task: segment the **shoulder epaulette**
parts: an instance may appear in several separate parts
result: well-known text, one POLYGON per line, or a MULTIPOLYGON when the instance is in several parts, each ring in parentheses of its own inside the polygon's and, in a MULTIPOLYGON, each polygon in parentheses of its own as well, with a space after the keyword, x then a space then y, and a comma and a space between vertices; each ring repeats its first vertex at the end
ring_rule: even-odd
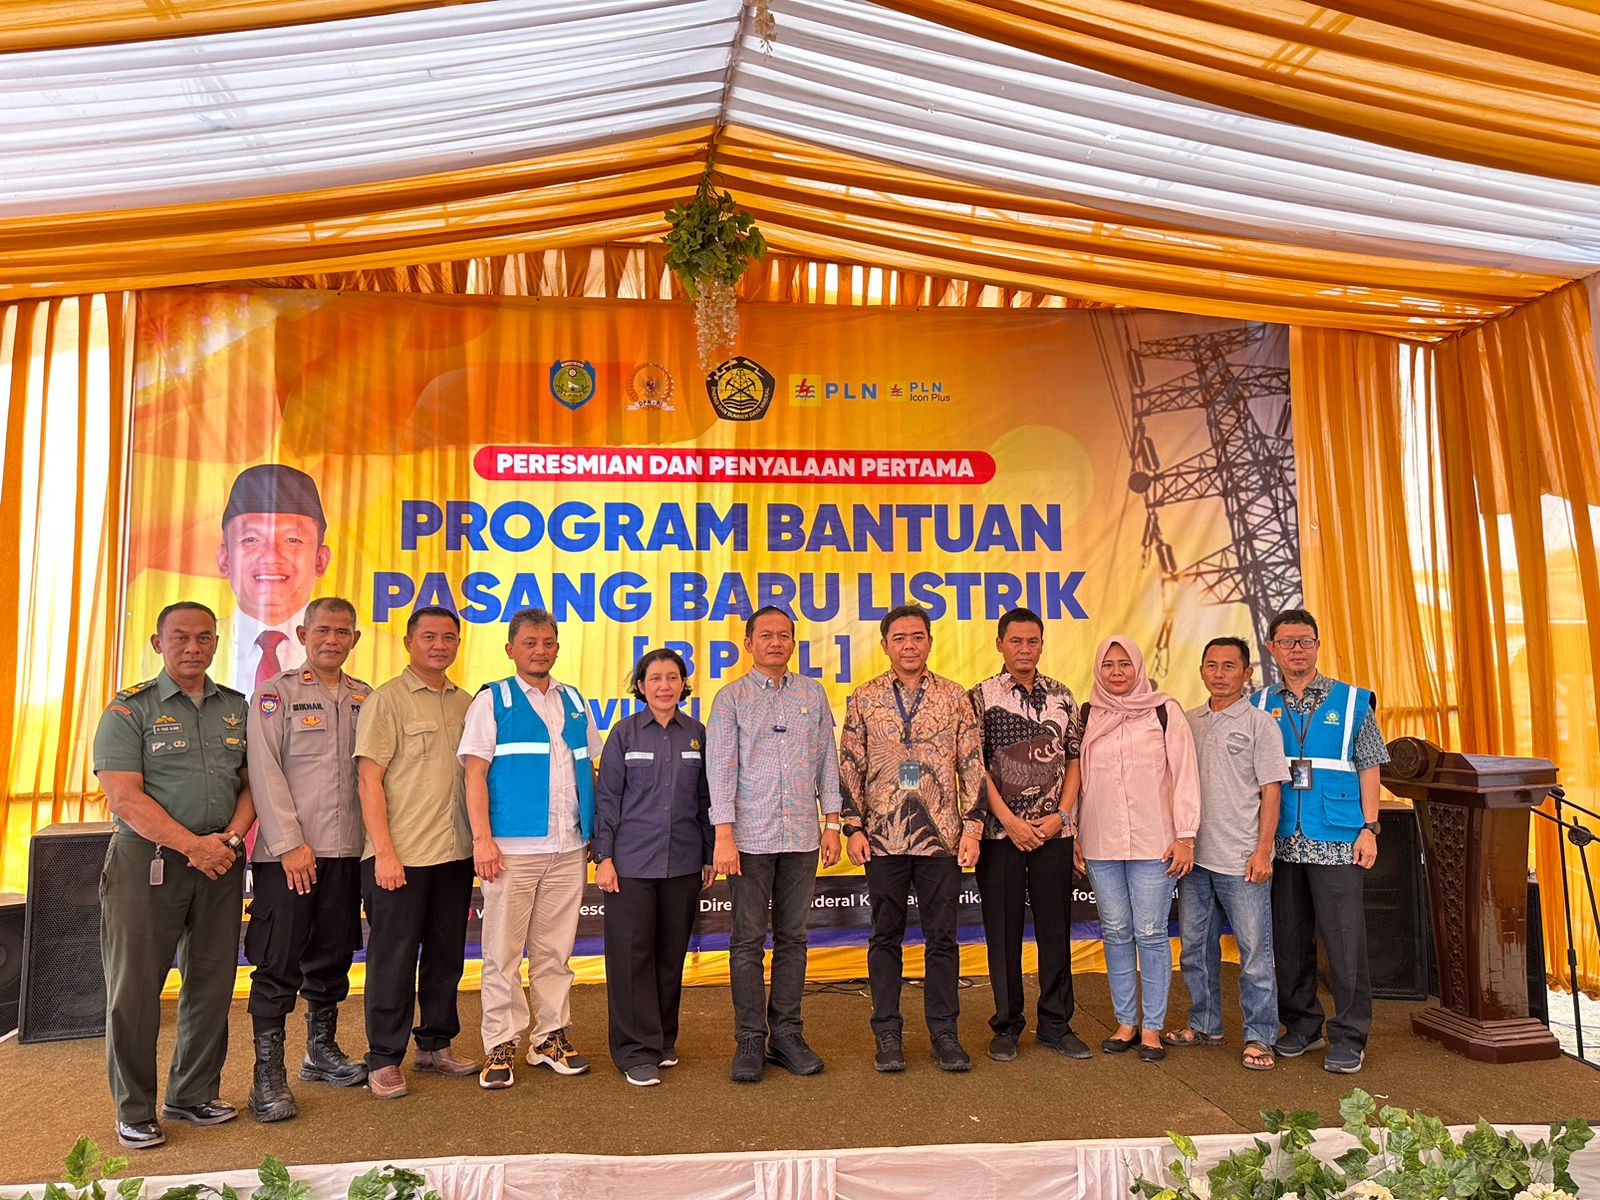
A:
POLYGON ((127 699, 139 694, 155 685, 156 679, 151 679, 136 684, 120 691, 116 695, 116 699, 127 699))
POLYGON ((363 680, 350 676, 346 675, 345 678, 349 686, 353 690, 369 694, 374 690, 372 685, 363 680))
POLYGON ((235 697, 246 699, 245 694, 225 683, 215 681, 219 692, 235 697))

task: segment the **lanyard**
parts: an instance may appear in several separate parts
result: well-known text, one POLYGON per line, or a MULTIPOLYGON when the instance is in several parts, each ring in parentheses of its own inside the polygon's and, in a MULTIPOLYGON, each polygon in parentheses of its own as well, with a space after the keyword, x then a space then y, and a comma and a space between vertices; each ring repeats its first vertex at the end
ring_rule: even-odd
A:
POLYGON ((1288 706, 1287 697, 1285 703, 1285 711, 1296 740, 1298 756, 1303 758, 1305 754, 1305 745, 1313 713, 1305 714, 1304 725, 1296 720, 1296 713, 1288 706))
POLYGON ((903 722, 902 743, 909 748, 911 741, 911 726, 924 698, 927 678, 925 674, 909 712, 903 703, 901 686, 898 678, 893 681, 895 703, 903 722))

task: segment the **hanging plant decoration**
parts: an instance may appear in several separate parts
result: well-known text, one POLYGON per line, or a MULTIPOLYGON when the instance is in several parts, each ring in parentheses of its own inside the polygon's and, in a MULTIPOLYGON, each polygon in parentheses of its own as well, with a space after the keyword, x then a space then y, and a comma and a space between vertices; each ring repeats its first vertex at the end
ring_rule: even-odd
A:
POLYGON ((713 188, 709 162, 695 195, 689 202, 680 202, 664 214, 671 229, 662 239, 668 249, 665 261, 695 306, 699 371, 706 373, 732 349, 739 331, 735 289, 750 263, 764 258, 767 244, 752 215, 737 205, 730 193, 713 188))

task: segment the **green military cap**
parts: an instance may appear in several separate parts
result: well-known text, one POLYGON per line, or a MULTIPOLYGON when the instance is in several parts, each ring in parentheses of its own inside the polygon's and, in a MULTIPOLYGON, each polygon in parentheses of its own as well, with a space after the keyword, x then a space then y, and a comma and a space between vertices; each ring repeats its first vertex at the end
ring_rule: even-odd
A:
POLYGON ((312 477, 300 470, 279 464, 261 464, 246 469, 237 476, 232 486, 222 518, 224 531, 228 522, 236 516, 249 513, 284 513, 309 517, 317 522, 320 534, 325 534, 327 525, 317 486, 312 477))

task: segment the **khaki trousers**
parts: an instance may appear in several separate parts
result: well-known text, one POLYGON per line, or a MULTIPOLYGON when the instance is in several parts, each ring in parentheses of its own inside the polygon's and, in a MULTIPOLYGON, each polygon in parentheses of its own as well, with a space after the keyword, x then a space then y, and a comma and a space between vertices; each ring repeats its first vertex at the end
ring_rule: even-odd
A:
POLYGON ((529 1029, 530 1006, 521 981, 522 962, 526 955, 532 998, 532 1044, 537 1045, 546 1036, 570 1024, 569 997, 574 975, 568 963, 573 949, 586 879, 587 848, 562 853, 535 855, 504 855, 504 871, 494 883, 483 883, 481 1029, 484 1050, 516 1038, 529 1029))

